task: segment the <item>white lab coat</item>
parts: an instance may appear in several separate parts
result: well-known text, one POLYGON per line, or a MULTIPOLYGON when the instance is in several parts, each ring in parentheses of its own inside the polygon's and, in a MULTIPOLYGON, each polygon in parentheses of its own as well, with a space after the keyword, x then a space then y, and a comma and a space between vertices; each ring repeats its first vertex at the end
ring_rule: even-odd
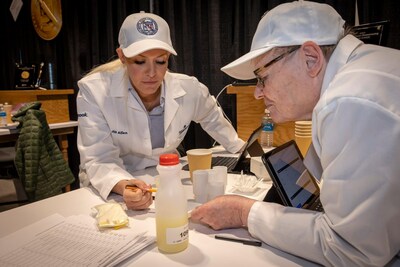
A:
POLYGON ((207 88, 195 78, 185 75, 166 72, 163 83, 165 94, 164 119, 164 128, 165 144, 164 148, 152 149, 149 124, 147 114, 128 90, 131 85, 125 73, 125 69, 122 67, 114 73, 107 72, 93 74, 85 77, 78 82, 79 90, 77 98, 78 122, 78 148, 80 153, 81 165, 80 177, 82 185, 92 184, 105 200, 116 183, 121 180, 132 179, 131 172, 157 165, 160 154, 174 152, 184 138, 191 121, 198 122, 206 132, 230 152, 235 153, 243 146, 244 141, 239 138, 234 128, 224 117, 213 96, 211 96, 207 88))
POLYGON ((322 86, 320 99, 313 112, 312 140, 322 168, 322 177, 321 199, 326 213, 321 213, 300 209, 283 207, 277 204, 257 202, 252 208, 249 217, 249 230, 252 235, 275 247, 326 266, 383 266, 391 260, 390 266, 400 264, 399 258, 395 256, 400 250, 400 51, 371 45, 365 45, 353 36, 346 36, 338 45, 329 61, 322 86))

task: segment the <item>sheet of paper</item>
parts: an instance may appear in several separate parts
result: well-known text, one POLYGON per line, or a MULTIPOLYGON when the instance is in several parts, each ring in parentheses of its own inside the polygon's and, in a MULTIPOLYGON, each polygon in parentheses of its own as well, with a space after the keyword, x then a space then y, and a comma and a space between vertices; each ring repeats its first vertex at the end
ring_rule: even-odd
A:
POLYGON ((59 215, 55 214, 5 237, 0 240, 0 246, 2 249, 0 253, 0 266, 108 266, 112 266, 133 255, 149 245, 155 242, 155 237, 133 229, 107 230, 101 231, 96 227, 95 219, 87 215, 73 216, 65 218, 59 215))

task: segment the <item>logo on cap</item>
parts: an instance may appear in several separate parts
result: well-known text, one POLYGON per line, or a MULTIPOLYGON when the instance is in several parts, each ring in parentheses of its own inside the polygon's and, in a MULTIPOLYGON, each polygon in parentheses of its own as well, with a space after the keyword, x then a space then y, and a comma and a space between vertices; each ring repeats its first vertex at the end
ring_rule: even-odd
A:
POLYGON ((137 24, 137 30, 141 33, 145 35, 152 35, 156 34, 158 30, 158 26, 155 20, 151 19, 153 18, 146 17, 139 20, 137 24))

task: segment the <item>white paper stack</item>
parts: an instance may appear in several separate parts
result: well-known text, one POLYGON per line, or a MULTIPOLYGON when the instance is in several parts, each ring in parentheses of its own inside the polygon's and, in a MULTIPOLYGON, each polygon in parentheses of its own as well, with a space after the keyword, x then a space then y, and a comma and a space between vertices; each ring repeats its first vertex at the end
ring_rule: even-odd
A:
POLYGON ((155 237, 131 228, 100 231, 96 225, 95 219, 87 215, 73 216, 65 218, 60 215, 56 214, 48 217, 38 222, 0 239, 0 266, 114 266, 122 261, 135 254, 146 247, 155 242, 155 237))

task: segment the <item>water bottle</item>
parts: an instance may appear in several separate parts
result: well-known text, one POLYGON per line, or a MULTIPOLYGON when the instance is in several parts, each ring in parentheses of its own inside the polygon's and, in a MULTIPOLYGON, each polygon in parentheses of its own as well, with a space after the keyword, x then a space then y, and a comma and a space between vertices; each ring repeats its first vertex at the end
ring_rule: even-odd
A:
POLYGON ((12 105, 8 104, 8 102, 5 102, 3 106, 4 110, 6 113, 6 118, 7 124, 9 124, 13 123, 11 117, 12 117, 11 112, 12 114, 12 105))
POLYGON ((0 126, 6 126, 7 124, 7 115, 3 105, 4 104, 0 104, 0 126))
POLYGON ((155 199, 156 223, 156 233, 158 249, 163 252, 170 253, 174 253, 182 251, 186 249, 188 245, 188 215, 186 195, 180 177, 180 173, 182 166, 179 162, 178 154, 162 154, 159 159, 159 165, 157 165, 157 170, 159 174, 158 181, 158 187, 155 199))
POLYGON ((262 129, 260 135, 260 144, 262 147, 263 148, 269 148, 273 147, 273 141, 274 125, 273 121, 270 115, 270 113, 268 109, 265 109, 265 113, 263 117, 262 118, 262 129))

